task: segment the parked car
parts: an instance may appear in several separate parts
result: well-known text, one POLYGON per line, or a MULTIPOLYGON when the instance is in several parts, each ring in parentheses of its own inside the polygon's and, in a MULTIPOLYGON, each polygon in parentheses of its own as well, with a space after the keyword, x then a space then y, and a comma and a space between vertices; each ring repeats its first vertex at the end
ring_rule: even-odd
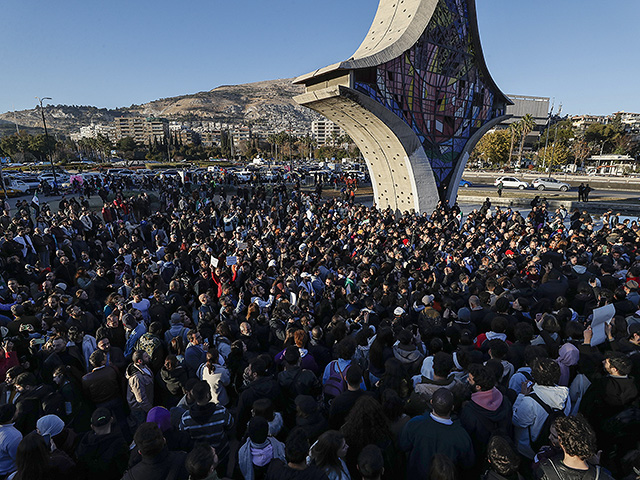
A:
POLYGON ((543 190, 558 190, 564 192, 568 191, 572 187, 568 184, 560 181, 550 177, 548 178, 539 178, 535 179, 532 183, 532 187, 542 191, 543 190))
POLYGON ((472 184, 471 182, 467 180, 461 179, 459 185, 459 187, 462 187, 467 188, 472 186, 472 184))
POLYGON ((506 176, 502 177, 498 177, 493 184, 497 187, 500 182, 502 182, 504 188, 517 188, 523 190, 529 188, 529 184, 526 182, 518 179, 514 177, 509 177, 506 176))

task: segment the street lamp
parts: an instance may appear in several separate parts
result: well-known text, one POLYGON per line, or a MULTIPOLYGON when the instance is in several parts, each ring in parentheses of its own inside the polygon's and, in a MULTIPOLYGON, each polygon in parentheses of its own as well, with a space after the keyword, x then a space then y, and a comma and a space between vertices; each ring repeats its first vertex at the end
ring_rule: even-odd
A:
POLYGON ((49 140, 48 133, 43 107, 43 101, 53 99, 50 97, 46 97, 40 98, 36 96, 35 98, 39 101, 41 114, 44 128, 45 132, 45 136, 46 154, 48 154, 51 166, 54 179, 54 193, 58 195, 58 188, 57 177, 53 160, 53 156, 49 154, 49 148, 48 150, 49 140))

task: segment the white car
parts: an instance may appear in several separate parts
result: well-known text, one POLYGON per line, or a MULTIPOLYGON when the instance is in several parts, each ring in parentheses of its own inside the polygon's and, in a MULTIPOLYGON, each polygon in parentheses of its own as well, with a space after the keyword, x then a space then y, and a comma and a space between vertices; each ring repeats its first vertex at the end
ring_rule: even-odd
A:
POLYGON ((529 184, 526 182, 513 177, 503 176, 505 177, 498 177, 495 181, 493 185, 498 186, 501 181, 504 188, 517 188, 523 190, 529 188, 529 184))
POLYGON ((571 188, 569 184, 559 181, 553 178, 536 178, 532 183, 532 187, 539 190, 558 190, 564 192, 568 191, 571 188))

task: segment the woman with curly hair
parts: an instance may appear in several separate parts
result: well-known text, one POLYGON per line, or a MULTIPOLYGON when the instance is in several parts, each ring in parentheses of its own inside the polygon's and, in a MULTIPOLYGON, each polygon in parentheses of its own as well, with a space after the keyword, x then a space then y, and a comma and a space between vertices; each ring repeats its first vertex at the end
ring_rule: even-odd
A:
POLYGON ((330 480, 351 480, 350 474, 344 459, 347 453, 349 446, 346 441, 344 436, 339 432, 334 430, 329 430, 321 435, 318 439, 312 446, 309 453, 310 459, 314 464, 325 472, 330 480))
POLYGON ((557 432, 558 442, 563 452, 563 459, 548 459, 541 464, 538 478, 542 480, 553 480, 597 478, 601 480, 610 480, 614 478, 598 466, 592 465, 586 461, 595 456, 597 452, 596 434, 584 417, 579 416, 561 417, 557 418, 553 424, 557 432))
POLYGON ((366 445, 374 444, 381 448, 384 453, 385 463, 385 478, 395 478, 397 456, 392 434, 380 403, 374 398, 367 395, 360 398, 351 410, 340 430, 349 446, 345 461, 350 471, 356 471, 357 459, 359 454, 366 445))

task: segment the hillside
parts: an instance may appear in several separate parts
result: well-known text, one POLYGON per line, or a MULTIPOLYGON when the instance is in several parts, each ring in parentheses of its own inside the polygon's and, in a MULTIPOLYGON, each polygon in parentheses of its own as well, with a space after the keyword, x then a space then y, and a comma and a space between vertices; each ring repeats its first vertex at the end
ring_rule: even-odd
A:
MULTIPOLYGON (((307 128, 312 120, 320 118, 318 114, 298 105, 293 101, 293 97, 303 92, 303 87, 292 84, 292 79, 280 79, 232 86, 221 86, 210 91, 193 94, 155 100, 145 104, 115 109, 101 109, 90 106, 49 105, 46 109, 47 126, 53 131, 65 134, 78 131, 80 127, 95 124, 108 124, 117 117, 126 116, 152 116, 166 118, 170 120, 209 121, 258 125, 267 125, 274 129, 297 128, 307 128)), ((0 124, 16 123, 22 128, 42 128, 42 120, 38 109, 33 109, 0 114, 0 124)), ((1 128, 0 135, 13 132, 8 128, 1 128)))

